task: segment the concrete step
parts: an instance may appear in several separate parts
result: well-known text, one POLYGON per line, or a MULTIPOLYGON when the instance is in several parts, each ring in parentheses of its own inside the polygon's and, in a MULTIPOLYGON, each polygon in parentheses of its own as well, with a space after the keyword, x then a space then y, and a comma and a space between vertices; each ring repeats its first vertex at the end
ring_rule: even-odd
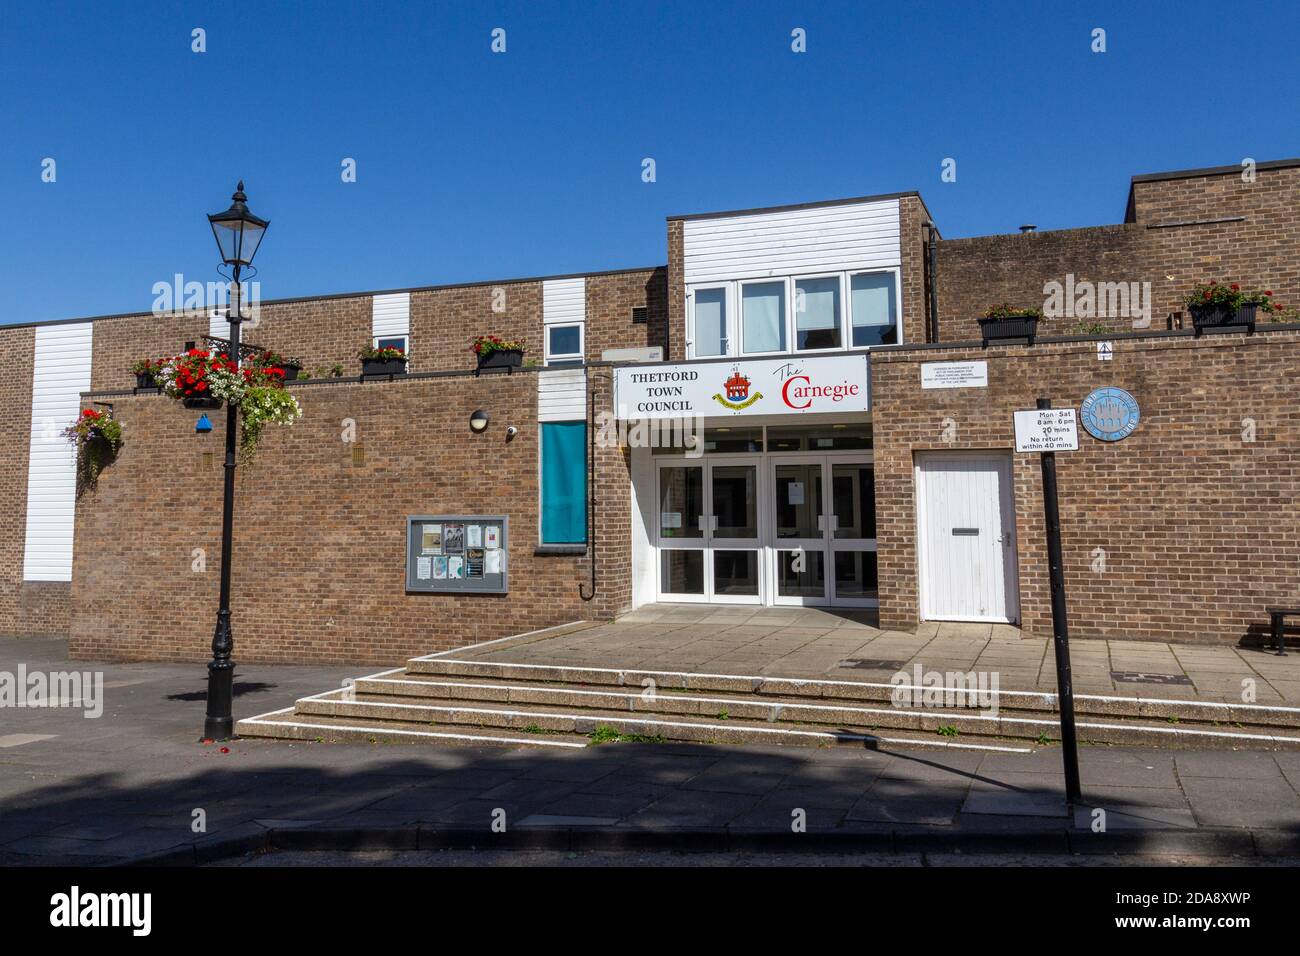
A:
MULTIPOLYGON (((925 702, 926 709, 935 709, 927 695, 935 695, 936 689, 879 682, 789 678, 758 675, 701 674, 686 672, 545 665, 448 658, 411 660, 401 678, 413 681, 463 680, 519 686, 561 686, 592 690, 605 687, 639 694, 652 687, 656 697, 689 692, 705 694, 724 692, 732 697, 793 703, 808 702, 893 706, 892 700, 900 689, 925 702)), ((1194 723, 1225 731, 1275 727, 1281 736, 1300 736, 1300 708, 1276 705, 1235 703, 1138 696, 1075 694, 1076 715, 1103 718, 1141 718, 1149 722, 1194 723)), ((994 696, 1000 714, 1056 715, 1058 706, 1055 692, 1000 690, 994 696)), ((964 708, 961 698, 940 701, 938 706, 961 709, 979 709, 972 694, 964 708)))
POLYGON ((918 747, 1007 752, 1029 752, 1028 747, 996 741, 960 740, 904 731, 877 734, 741 722, 688 721, 593 711, 576 715, 539 710, 509 712, 417 705, 393 705, 386 702, 334 700, 317 697, 302 700, 293 710, 237 722, 238 735, 325 742, 424 743, 507 746, 583 747, 615 739, 638 742, 679 742, 725 744, 790 744, 807 746, 918 747))
MULTIPOLYGON (((405 681, 396 677, 359 682, 356 687, 298 700, 295 713, 304 718, 345 716, 374 721, 409 721, 441 727, 448 725, 490 726, 506 729, 588 734, 597 723, 622 721, 631 726, 663 725, 667 739, 734 742, 823 743, 843 737, 860 740, 885 732, 907 731, 910 739, 947 739, 1004 745, 1055 742, 1059 736, 1058 720, 1052 714, 985 714, 976 710, 916 709, 848 703, 809 703, 660 693, 653 696, 561 686, 516 686, 475 682, 405 681), (691 728, 685 737, 676 736, 682 728, 691 728)), ((1147 746, 1223 746, 1244 749, 1300 749, 1300 736, 1279 734, 1261 728, 1223 729, 1203 725, 1111 718, 1077 720, 1078 739, 1086 743, 1147 746)), ((653 733, 634 729, 630 733, 653 733)))

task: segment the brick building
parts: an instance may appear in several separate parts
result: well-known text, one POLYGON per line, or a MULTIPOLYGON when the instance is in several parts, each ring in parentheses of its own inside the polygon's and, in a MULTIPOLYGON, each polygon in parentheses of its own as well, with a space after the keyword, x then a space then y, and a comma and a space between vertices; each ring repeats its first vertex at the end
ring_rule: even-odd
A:
MULTIPOLYGON (((923 620, 1007 621, 1041 633, 1050 625, 1036 456, 1013 452, 1012 415, 1042 396, 1076 409, 1098 388, 1124 389, 1141 413, 1136 429, 1121 440, 1099 440, 1080 427, 1080 450, 1059 456, 1072 628, 1081 635, 1235 642, 1258 636, 1266 603, 1295 602, 1300 523, 1292 504, 1300 480, 1299 325, 1261 322, 1255 332, 1194 336, 1181 297, 1209 278, 1271 290, 1282 303, 1300 303, 1300 159, 1134 177, 1121 224, 946 240, 917 192, 668 219, 666 264, 642 269, 266 302, 245 339, 303 360, 310 377, 290 385, 305 414, 293 428, 271 429, 237 485, 233 620, 239 660, 385 661, 660 601, 879 607, 881 625, 907 630, 923 620), (1042 306, 1049 283, 1134 287, 1133 309, 1055 317, 1032 345, 981 345, 975 318, 991 305, 1042 306), (505 517, 503 593, 472 587, 485 571, 471 559, 450 585, 434 577, 461 534, 416 544, 410 519, 485 529, 505 517), (469 340, 487 332, 526 342, 530 365, 475 375, 469 340), (359 379, 358 348, 382 341, 407 347, 409 373, 392 379, 359 379), (467 424, 477 410, 490 419, 482 433, 467 424), (681 423, 699 440, 683 450, 681 423)), ((201 310, 0 327, 0 421, 29 438, 0 461, 0 633, 71 635, 74 657, 205 659, 211 634, 218 578, 222 422, 197 434, 197 412, 134 385, 129 365, 227 332, 221 314, 201 310), (70 450, 57 433, 85 404, 111 403, 127 442, 94 489, 77 496, 70 450)))

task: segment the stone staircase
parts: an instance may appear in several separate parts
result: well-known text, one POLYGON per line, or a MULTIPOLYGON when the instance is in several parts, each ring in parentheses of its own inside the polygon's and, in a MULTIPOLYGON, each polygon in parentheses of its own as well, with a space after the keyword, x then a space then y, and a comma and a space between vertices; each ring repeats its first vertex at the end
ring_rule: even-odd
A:
MULTIPOLYGON (((891 699, 898 689, 892 684, 530 664, 433 656, 413 659, 404 668, 357 679, 352 686, 303 698, 291 708, 239 721, 235 731, 241 736, 315 741, 454 744, 575 748, 611 741, 1023 750, 1059 743, 1056 694, 1001 690, 993 711, 985 701, 955 699, 896 705, 891 699)), ((1170 748, 1300 750, 1300 708, 1166 699, 1076 694, 1077 733, 1082 743, 1170 748)))

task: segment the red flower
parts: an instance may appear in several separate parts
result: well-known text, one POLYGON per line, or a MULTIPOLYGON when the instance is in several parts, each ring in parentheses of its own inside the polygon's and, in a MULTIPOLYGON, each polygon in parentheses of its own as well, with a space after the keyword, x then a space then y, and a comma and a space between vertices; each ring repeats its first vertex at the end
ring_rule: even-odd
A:
POLYGON ((1265 290, 1263 294, 1268 297, 1271 297, 1274 293, 1270 290, 1265 290))
POLYGON ((1239 291, 1240 287, 1238 284, 1234 283, 1230 285, 1230 287, 1233 291, 1239 291))
POLYGON ((1203 299, 1208 300, 1211 298, 1211 292, 1207 291, 1203 293, 1203 299))

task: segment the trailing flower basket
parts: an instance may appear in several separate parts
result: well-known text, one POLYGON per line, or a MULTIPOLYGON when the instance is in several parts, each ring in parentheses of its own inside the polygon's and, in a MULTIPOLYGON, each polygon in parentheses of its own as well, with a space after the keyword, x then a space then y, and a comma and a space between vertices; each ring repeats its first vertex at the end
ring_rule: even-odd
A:
POLYGON ((190 409, 203 409, 208 410, 221 408, 222 402, 220 399, 208 396, 203 397, 190 396, 181 398, 183 407, 190 409))
POLYGON ((512 369, 521 367, 524 353, 522 349, 497 349, 478 355, 477 360, 477 366, 478 370, 500 368, 512 369))
POLYGON ((1242 303, 1234 308, 1231 304, 1219 303, 1189 306, 1195 332, 1198 336, 1207 331, 1226 332, 1244 331, 1254 334, 1259 303, 1242 303))
POLYGON ((1004 310, 991 310, 988 314, 978 319, 983 344, 986 348, 992 340, 1005 343, 1022 341, 1026 344, 1033 345, 1035 341, 1040 315, 1032 312, 1021 314, 1009 314, 1004 310))

